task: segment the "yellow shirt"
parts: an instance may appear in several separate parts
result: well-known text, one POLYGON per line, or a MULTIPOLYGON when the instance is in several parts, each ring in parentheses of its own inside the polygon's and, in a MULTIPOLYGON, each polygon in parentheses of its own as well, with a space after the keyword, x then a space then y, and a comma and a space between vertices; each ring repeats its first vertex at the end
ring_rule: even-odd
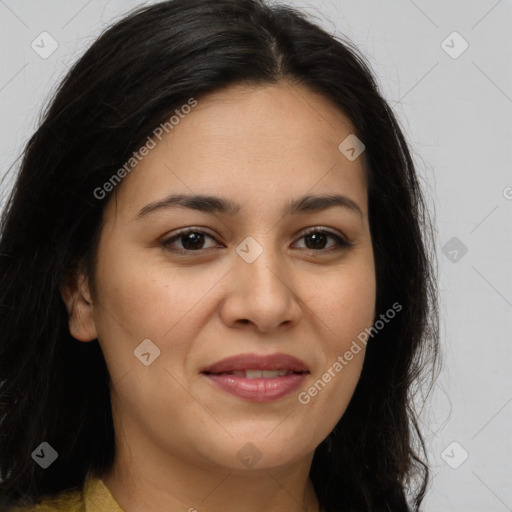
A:
POLYGON ((64 492, 54 496, 44 498, 40 504, 30 507, 14 508, 11 512, 123 512, 101 479, 89 477, 85 482, 83 491, 74 491, 64 492))

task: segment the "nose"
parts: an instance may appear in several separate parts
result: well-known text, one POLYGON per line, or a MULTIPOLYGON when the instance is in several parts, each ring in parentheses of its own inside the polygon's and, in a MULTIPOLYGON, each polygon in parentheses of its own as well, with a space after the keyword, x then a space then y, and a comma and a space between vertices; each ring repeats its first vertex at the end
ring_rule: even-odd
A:
POLYGON ((238 328, 249 325, 254 329, 263 333, 268 333, 278 329, 286 329, 298 323, 302 311, 299 300, 294 289, 294 284, 290 267, 286 267, 284 256, 277 256, 274 251, 265 248, 258 258, 251 263, 236 255, 233 268, 226 277, 229 281, 225 299, 221 308, 221 316, 225 324, 232 328, 238 328))

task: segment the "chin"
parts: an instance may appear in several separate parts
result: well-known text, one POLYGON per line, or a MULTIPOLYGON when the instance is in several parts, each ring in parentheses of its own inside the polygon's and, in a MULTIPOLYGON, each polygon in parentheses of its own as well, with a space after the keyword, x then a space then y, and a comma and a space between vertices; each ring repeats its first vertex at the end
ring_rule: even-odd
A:
POLYGON ((318 439, 318 443, 313 443, 311 439, 301 439, 285 431, 278 433, 277 430, 270 434, 271 430, 262 428, 258 431, 253 430, 251 434, 239 434, 214 441, 207 452, 206 456, 211 463, 216 466, 221 466, 231 471, 237 471, 264 470, 294 464, 312 455, 316 447, 323 439, 318 439))

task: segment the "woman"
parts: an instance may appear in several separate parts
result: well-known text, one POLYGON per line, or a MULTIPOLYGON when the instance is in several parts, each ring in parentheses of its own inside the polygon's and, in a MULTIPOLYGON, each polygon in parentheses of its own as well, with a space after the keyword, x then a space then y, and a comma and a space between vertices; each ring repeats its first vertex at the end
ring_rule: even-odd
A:
POLYGON ((289 7, 267 5, 261 0, 173 0, 138 9, 106 31, 70 70, 25 151, 20 173, 3 216, 0 246, 0 417, 0 494, 4 510, 116 510, 373 511, 419 511, 428 484, 428 465, 411 397, 422 377, 435 375, 438 335, 429 223, 411 156, 393 113, 379 93, 367 64, 348 43, 337 40, 289 7))

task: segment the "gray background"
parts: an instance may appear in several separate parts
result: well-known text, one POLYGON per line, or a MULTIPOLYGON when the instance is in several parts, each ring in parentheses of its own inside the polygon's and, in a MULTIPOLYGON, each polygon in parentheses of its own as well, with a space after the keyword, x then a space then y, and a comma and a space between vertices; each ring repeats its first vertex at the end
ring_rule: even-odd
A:
MULTIPOLYGON (((288 1, 318 16, 318 21, 332 33, 336 31, 350 37, 370 61, 385 95, 399 118, 411 144, 436 219, 441 299, 441 329, 444 358, 443 370, 434 391, 430 409, 423 414, 423 426, 432 463, 434 480, 424 509, 428 511, 512 512, 512 388, 511 383, 512 333, 512 171, 512 62, 511 0, 446 1, 436 0, 334 0, 288 1), (470 45, 463 54, 464 41, 458 35, 447 37, 455 31, 470 45), (456 238, 443 254, 442 248, 451 238, 456 238), (461 243, 468 249, 464 256, 461 243)), ((35 128, 41 106, 71 64, 107 26, 141 1, 58 0, 0 0, 0 114, 0 159, 2 175, 13 164, 35 128), (30 45, 45 30, 59 43, 55 53, 42 59, 30 45)), ((9 191, 10 178, 2 185, 2 197, 9 191)))

